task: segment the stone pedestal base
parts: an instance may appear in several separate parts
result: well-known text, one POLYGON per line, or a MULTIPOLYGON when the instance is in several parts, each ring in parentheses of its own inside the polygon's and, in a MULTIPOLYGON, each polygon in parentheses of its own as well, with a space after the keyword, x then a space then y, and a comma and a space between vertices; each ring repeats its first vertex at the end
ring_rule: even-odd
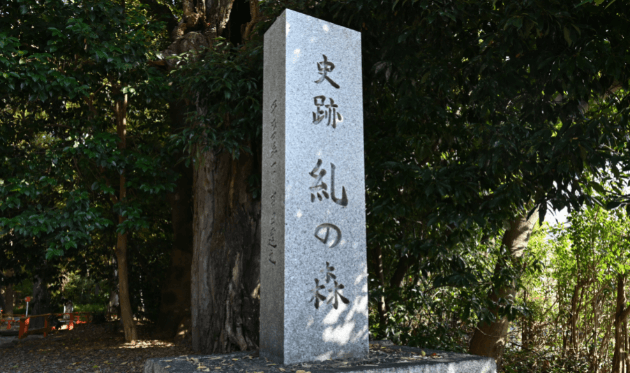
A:
POLYGON ((377 341, 371 341, 369 356, 364 359, 342 359, 287 365, 276 364, 258 356, 257 351, 243 352, 222 355, 184 356, 170 358, 150 359, 145 362, 144 373, 190 373, 207 372, 224 373, 228 372, 251 373, 331 373, 335 372, 354 373, 497 373, 496 364, 492 358, 448 352, 399 346, 395 346, 387 342, 377 341))

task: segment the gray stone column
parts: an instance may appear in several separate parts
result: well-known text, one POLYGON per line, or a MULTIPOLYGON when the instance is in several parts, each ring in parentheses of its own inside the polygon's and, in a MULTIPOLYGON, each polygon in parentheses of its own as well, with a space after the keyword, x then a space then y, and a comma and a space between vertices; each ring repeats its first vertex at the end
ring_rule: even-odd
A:
POLYGON ((287 9, 265 34, 264 57, 263 142, 260 349, 261 356, 286 364, 308 361, 367 356, 368 349, 367 282, 361 52, 361 33, 292 11, 287 9))

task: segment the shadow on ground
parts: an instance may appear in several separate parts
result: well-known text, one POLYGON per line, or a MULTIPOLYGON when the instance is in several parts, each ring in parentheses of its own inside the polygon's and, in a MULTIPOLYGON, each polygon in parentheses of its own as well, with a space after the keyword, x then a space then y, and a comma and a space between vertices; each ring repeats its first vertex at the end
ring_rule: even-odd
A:
POLYGON ((151 358, 186 355, 193 353, 188 347, 176 345, 170 341, 153 339, 150 326, 139 326, 139 339, 135 344, 125 343, 124 336, 116 323, 98 324, 92 324, 80 325, 72 331, 66 331, 54 332, 46 338, 39 336, 30 336, 23 340, 18 342, 16 337, 3 337, 0 341, 0 372, 12 372, 19 373, 68 371, 83 372, 143 372, 144 360, 151 358))

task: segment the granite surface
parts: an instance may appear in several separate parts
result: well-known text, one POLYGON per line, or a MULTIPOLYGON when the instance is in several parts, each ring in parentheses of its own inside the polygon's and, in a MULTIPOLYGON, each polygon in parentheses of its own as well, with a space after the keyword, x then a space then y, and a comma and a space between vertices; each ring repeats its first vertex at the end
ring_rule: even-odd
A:
POLYGON ((263 112, 263 146, 261 208, 261 259, 260 346, 262 350, 273 356, 283 357, 284 327, 284 285, 285 279, 284 262, 285 192, 284 188, 285 172, 285 110, 286 112, 285 87, 286 77, 283 71, 285 64, 285 29, 283 24, 275 22, 265 35, 264 58, 263 112))
POLYGON ((360 33, 287 9, 265 34, 263 120, 263 147, 260 348, 261 356, 283 364, 339 358, 364 357, 368 352, 367 284, 361 49, 360 33))
POLYGON ((381 342, 371 342, 369 346, 369 355, 364 358, 356 358, 329 360, 320 362, 285 365, 278 364, 259 356, 257 352, 243 352, 221 355, 193 356, 184 356, 161 359, 150 359, 146 361, 144 373, 182 373, 218 371, 229 372, 256 373, 327 373, 338 372, 351 373, 355 372, 396 373, 496 373, 496 364, 492 358, 448 352, 397 346, 381 342))

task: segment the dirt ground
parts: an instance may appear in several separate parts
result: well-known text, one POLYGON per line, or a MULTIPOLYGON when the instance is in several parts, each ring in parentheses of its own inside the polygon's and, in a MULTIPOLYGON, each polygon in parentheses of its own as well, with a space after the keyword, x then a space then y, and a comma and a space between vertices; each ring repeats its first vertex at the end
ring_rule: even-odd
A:
POLYGON ((192 354, 192 350, 186 347, 174 345, 172 342, 152 339, 148 326, 139 326, 139 339, 135 344, 125 343, 123 334, 111 324, 87 324, 76 326, 74 330, 54 332, 50 334, 45 339, 41 336, 30 336, 17 343, 17 337, 0 337, 0 373, 65 372, 143 372, 144 361, 149 358, 179 356, 192 354))

